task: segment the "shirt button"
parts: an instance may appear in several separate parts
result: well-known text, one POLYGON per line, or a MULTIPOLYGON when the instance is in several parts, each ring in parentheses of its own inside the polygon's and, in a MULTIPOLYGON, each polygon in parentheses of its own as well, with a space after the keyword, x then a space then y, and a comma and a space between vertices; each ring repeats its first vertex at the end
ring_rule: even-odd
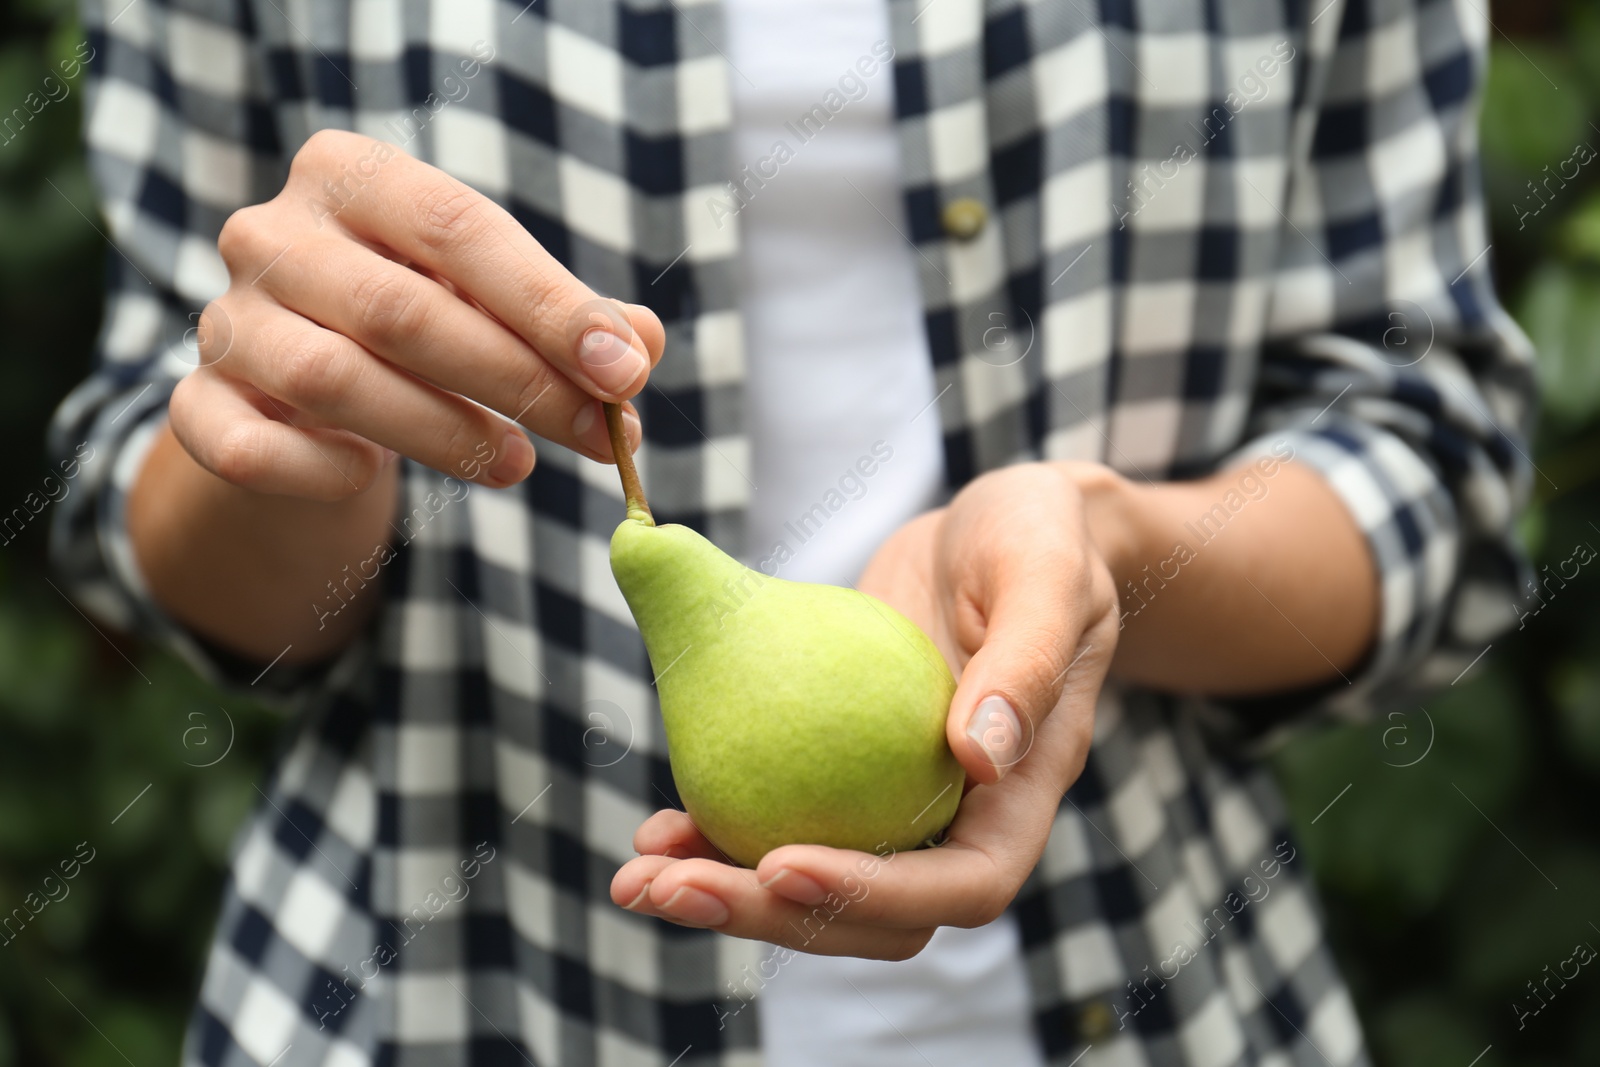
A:
POLYGON ((1095 1044, 1110 1036, 1115 1024, 1111 1010, 1104 1001, 1092 1001, 1081 1009, 1078 1019, 1078 1037, 1087 1044, 1095 1044))
POLYGON ((988 219, 988 211, 981 202, 974 198, 964 197, 952 201, 944 207, 941 216, 942 229, 949 236, 963 241, 973 239, 982 231, 988 219))

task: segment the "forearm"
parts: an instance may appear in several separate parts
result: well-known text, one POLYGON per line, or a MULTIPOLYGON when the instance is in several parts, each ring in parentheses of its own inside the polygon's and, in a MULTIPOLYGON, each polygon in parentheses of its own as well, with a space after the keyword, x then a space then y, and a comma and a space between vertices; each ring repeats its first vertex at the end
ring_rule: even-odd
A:
POLYGON ((1379 593, 1375 568, 1360 530, 1344 503, 1314 470, 1291 462, 1270 464, 1271 474, 1241 466, 1195 482, 1148 484, 1105 478, 1089 492, 1091 531, 1117 579, 1123 621, 1112 674, 1131 683, 1171 691, 1241 696, 1293 689, 1349 675, 1370 647, 1377 631, 1379 593))
POLYGON ((333 504, 253 492, 223 481, 199 466, 164 425, 127 499, 127 525, 137 563, 156 600, 171 616, 215 642, 249 658, 269 663, 289 648, 282 662, 312 662, 338 652, 354 638, 377 606, 382 575, 367 579, 387 553, 398 490, 397 465, 391 463, 371 489, 333 504))

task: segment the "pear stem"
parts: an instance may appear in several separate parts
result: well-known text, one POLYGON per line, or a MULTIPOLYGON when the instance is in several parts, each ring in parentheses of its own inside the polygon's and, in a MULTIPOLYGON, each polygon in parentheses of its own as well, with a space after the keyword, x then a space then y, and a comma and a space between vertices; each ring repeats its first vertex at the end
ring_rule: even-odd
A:
POLYGON ((604 403, 603 407, 608 431, 625 496, 628 517, 650 526, 655 526, 653 516, 645 497, 626 433, 621 405, 612 403, 604 403))

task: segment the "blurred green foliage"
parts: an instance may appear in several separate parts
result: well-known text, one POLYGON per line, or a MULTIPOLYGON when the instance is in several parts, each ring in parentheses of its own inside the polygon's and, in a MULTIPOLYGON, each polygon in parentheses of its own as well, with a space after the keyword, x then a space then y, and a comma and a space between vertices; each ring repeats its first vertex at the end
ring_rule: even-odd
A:
MULTIPOLYGON (((1538 1007, 1528 990, 1584 941, 1600 944, 1600 699, 1600 566, 1590 566, 1437 699, 1364 726, 1330 729, 1299 739, 1278 756, 1277 766, 1324 894, 1333 936, 1382 1067, 1486 1067, 1600 1063, 1600 975, 1586 968, 1519 1027, 1517 1010, 1538 1007)), ((251 806, 278 724, 264 711, 228 704, 168 656, 96 631, 45 580, 43 517, 0 553, 0 916, 62 889, 44 881, 86 841, 95 858, 0 953, 0 1065, 173 1064, 212 928, 230 833, 251 806)), ((1558 564, 1578 542, 1600 543, 1600 158, 1535 194, 1527 183, 1570 172, 1577 145, 1600 146, 1600 11, 1584 1, 1496 4, 1497 34, 1483 128, 1485 175, 1500 282, 1512 310, 1538 343, 1546 414, 1536 447, 1538 502, 1524 525, 1540 566, 1558 564)), ((0 500, 21 500, 49 472, 40 447, 49 410, 83 374, 96 325, 103 248, 78 145, 80 85, 0 150, 0 314, 8 357, 0 400, 0 449, 18 460, 0 467, 0 500)), ((22 100, 79 41, 67 0, 15 0, 0 7, 0 101, 22 100)))

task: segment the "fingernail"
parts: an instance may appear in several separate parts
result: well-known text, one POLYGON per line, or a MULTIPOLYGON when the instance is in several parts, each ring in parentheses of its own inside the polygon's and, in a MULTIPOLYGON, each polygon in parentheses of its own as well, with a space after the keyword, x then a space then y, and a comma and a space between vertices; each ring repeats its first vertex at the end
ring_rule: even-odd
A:
POLYGON ((720 926, 728 921, 730 913, 726 905, 713 895, 697 888, 685 886, 678 889, 666 903, 660 906, 660 910, 685 921, 711 927, 720 926))
POLYGON ((828 894, 822 885, 807 875, 782 867, 775 876, 761 884, 762 888, 769 890, 795 902, 807 905, 815 905, 821 903, 828 894))
MULTIPOLYGON (((574 419, 572 430, 574 438, 583 446, 601 456, 610 456, 612 451, 608 429, 600 413, 600 402, 596 401, 582 407, 574 419)), ((624 408, 623 417, 631 452, 637 450, 642 431, 639 418, 624 408)))
POLYGON ((600 415, 600 404, 595 400, 583 405, 576 414, 572 426, 572 433, 578 443, 593 452, 604 455, 610 451, 608 432, 600 415))
POLYGON ((595 328, 584 333, 579 345, 579 360, 590 377, 601 390, 613 395, 621 394, 648 368, 647 360, 623 338, 605 329, 595 328))
POLYGON ((534 452, 531 444, 520 430, 511 430, 505 435, 498 459, 488 471, 491 480, 503 486, 509 485, 523 478, 529 471, 534 452))
POLYGON ((624 910, 635 911, 648 895, 653 879, 646 881, 643 887, 637 896, 629 903, 624 906, 624 910))
POLYGON ((993 695, 982 701, 978 706, 966 732, 968 737, 975 742, 998 773, 997 781, 1006 774, 1021 757, 1022 731, 1020 720, 1016 712, 1004 697, 993 695))

